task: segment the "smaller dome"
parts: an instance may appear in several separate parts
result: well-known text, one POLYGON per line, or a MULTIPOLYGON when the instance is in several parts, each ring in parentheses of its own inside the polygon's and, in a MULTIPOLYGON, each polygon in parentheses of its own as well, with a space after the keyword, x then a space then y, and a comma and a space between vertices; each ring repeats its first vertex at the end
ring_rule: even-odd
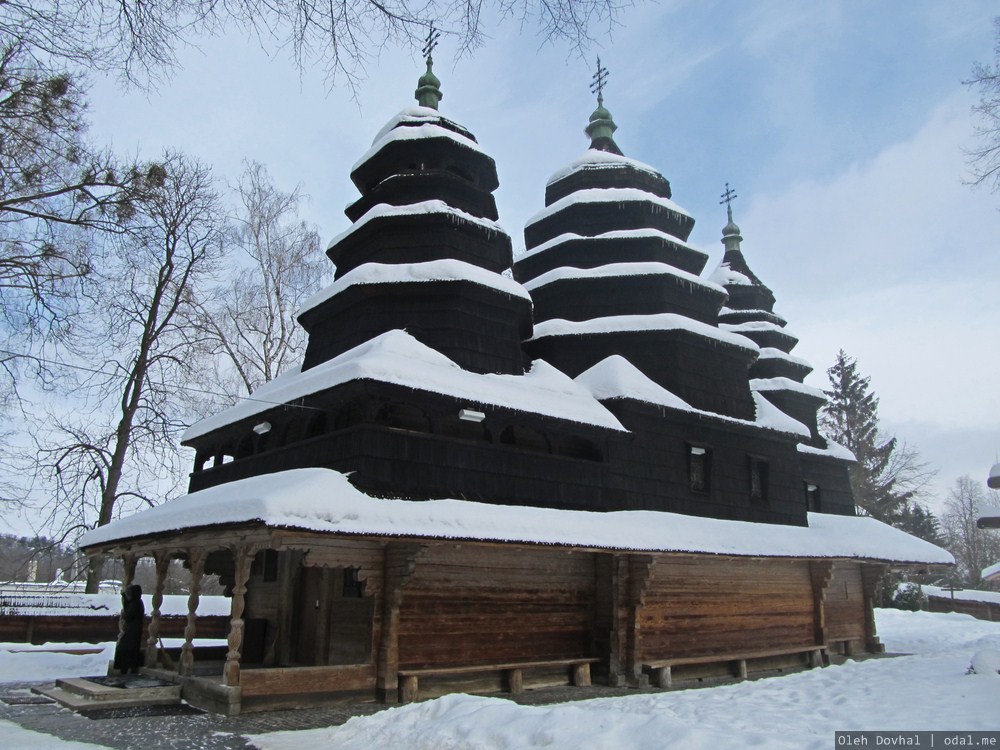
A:
POLYGON ((722 231, 723 237, 730 236, 739 236, 741 231, 739 227, 733 222, 731 216, 729 222, 725 226, 722 231))
POLYGON ((418 79, 418 86, 414 95, 420 105, 424 107, 428 107, 436 110, 440 101, 443 97, 439 87, 441 82, 434 74, 432 69, 433 61, 429 55, 426 60, 427 68, 426 73, 418 79))

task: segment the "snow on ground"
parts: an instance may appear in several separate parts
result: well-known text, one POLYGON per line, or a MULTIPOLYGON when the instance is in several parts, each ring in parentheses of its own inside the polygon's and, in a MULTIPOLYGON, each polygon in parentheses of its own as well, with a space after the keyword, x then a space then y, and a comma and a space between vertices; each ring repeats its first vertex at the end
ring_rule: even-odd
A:
MULTIPOLYGON (((49 643, 40 645, 12 642, 0 644, 0 683, 20 683, 38 681, 51 681, 69 676, 96 675, 107 674, 108 664, 114 657, 115 643, 49 643), (69 652, 74 650, 87 651, 99 650, 96 653, 73 654, 69 652)), ((196 638, 194 643, 199 646, 227 646, 227 639, 196 638)), ((182 646, 184 638, 163 638, 163 645, 168 649, 182 646)))
POLYGON ((79 742, 62 740, 51 735, 32 731, 11 722, 0 720, 0 735, 4 747, 19 750, 95 750, 106 746, 79 742))
POLYGON ((256 735, 250 740, 262 750, 375 750, 404 747, 410 750, 520 750, 531 748, 614 750, 624 747, 678 747, 687 750, 745 748, 826 750, 833 746, 835 730, 917 730, 980 731, 1000 729, 1000 677, 966 674, 972 654, 982 649, 1000 647, 1000 623, 982 622, 966 615, 878 610, 876 624, 889 652, 909 652, 911 656, 870 660, 761 680, 710 688, 601 699, 541 707, 520 706, 501 698, 454 695, 384 711, 374 716, 353 719, 341 727, 256 735))

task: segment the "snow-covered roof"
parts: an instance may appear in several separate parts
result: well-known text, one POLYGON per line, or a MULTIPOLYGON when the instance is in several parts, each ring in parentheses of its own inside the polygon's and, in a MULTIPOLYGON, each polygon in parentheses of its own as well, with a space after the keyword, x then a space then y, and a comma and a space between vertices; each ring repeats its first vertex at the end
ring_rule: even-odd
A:
POLYGON ((609 168, 626 168, 630 167, 662 178, 660 172, 651 166, 637 160, 609 152, 597 149, 589 149, 578 158, 558 170, 551 175, 547 184, 549 185, 570 175, 580 171, 609 168))
POLYGON ((668 408, 701 415, 732 423, 774 430, 809 438, 810 432, 806 426, 784 413, 760 395, 753 393, 756 410, 756 420, 748 421, 696 408, 652 380, 622 356, 611 355, 579 375, 575 380, 588 388, 595 398, 602 401, 615 399, 628 398, 668 408))
POLYGON ((454 499, 421 501, 372 498, 351 485, 345 475, 327 468, 296 469, 235 481, 187 495, 86 533, 80 543, 84 548, 163 533, 213 525, 259 522, 275 528, 292 528, 332 534, 437 539, 457 539, 625 550, 700 553, 761 557, 852 558, 924 564, 951 564, 954 558, 944 550, 870 518, 809 513, 807 527, 715 519, 652 511, 588 512, 486 504, 454 499))
POLYGON ((793 380, 785 377, 773 377, 775 378, 757 379, 750 379, 750 385, 751 389, 761 392, 778 391, 790 391, 826 400, 822 390, 816 388, 793 380))
POLYGON ((985 591, 969 589, 955 590, 954 592, 945 588, 929 585, 921 585, 921 588, 927 596, 939 597, 948 599, 953 598, 957 600, 968 601, 984 602, 1000 604, 1000 592, 985 591))
POLYGON ((1000 562, 998 562, 985 568, 981 572, 982 579, 987 580, 997 577, 1000 578, 1000 562))
POLYGON ((389 144, 394 142, 438 138, 448 139, 463 147, 481 154, 487 155, 476 141, 430 121, 426 121, 422 124, 403 127, 395 127, 381 132, 374 142, 372 146, 352 167, 352 173, 358 169, 389 144))
POLYGON ((753 281, 744 274, 731 268, 728 263, 722 262, 716 268, 709 277, 709 280, 720 285, 753 286, 753 281))
POLYGON ((804 359, 787 353, 779 349, 772 347, 760 347, 760 360, 779 360, 791 363, 806 368, 812 369, 811 364, 804 359))
POLYGON ((460 398, 472 404, 501 407, 620 430, 625 430, 614 416, 594 399, 587 390, 560 371, 541 360, 536 360, 526 375, 479 374, 465 370, 444 355, 418 341, 403 330, 394 330, 385 333, 308 370, 291 370, 257 389, 252 396, 230 408, 194 424, 186 430, 181 440, 187 441, 286 403, 355 380, 372 380, 460 398))
POLYGON ((670 276, 695 286, 723 294, 727 293, 721 286, 703 279, 696 275, 663 263, 651 262, 622 262, 584 269, 573 267, 560 267, 547 272, 525 283, 524 287, 530 291, 561 280, 570 279, 584 279, 647 275, 670 276))
POLYGON ((375 136, 372 141, 373 145, 393 129, 401 125, 407 126, 425 124, 425 123, 436 124, 446 123, 450 128, 460 132, 469 132, 463 126, 442 115, 440 111, 433 108, 417 105, 413 105, 404 108, 389 120, 375 136))
POLYGON ((580 321, 569 321, 562 319, 547 320, 535 325, 533 341, 549 336, 564 336, 633 331, 662 330, 683 330, 716 340, 737 347, 753 351, 759 351, 757 345, 746 337, 726 331, 681 315, 670 313, 661 313, 646 315, 629 315, 609 316, 580 321))
POLYGON ((505 230, 497 223, 491 220, 476 216, 451 206, 441 200, 429 200, 411 204, 398 206, 387 204, 377 204, 371 208, 347 229, 334 237, 327 245, 327 250, 331 249, 369 222, 375 219, 390 216, 446 215, 453 221, 469 223, 483 227, 493 232, 506 235, 505 230))
POLYGON ((353 269, 332 284, 308 298, 297 314, 301 314, 318 306, 350 286, 364 284, 383 284, 446 281, 467 281, 492 288, 509 295, 530 300, 530 295, 522 285, 502 275, 465 262, 453 259, 443 259, 418 263, 398 264, 366 263, 353 269))
POLYGON ((672 200, 635 188, 590 188, 577 191, 554 202, 540 211, 528 220, 525 226, 530 226, 572 205, 584 204, 609 203, 621 204, 639 202, 652 203, 660 207, 674 212, 687 218, 691 218, 690 214, 672 200))
POLYGON ((706 252, 692 245, 688 242, 660 230, 649 228, 631 229, 615 230, 591 236, 569 233, 564 233, 542 243, 531 249, 519 254, 517 260, 529 257, 570 241, 585 239, 590 240, 606 240, 644 238, 661 239, 707 257, 706 252))
POLYGON ((793 333, 783 326, 767 320, 751 320, 733 324, 722 323, 718 324, 720 328, 736 333, 744 334, 750 332, 770 332, 778 333, 791 338, 798 339, 793 333))
POLYGON ((855 461, 857 460, 852 451, 826 436, 823 437, 827 444, 827 448, 823 449, 800 443, 797 447, 798 452, 814 455, 835 458, 850 461, 855 461))
POLYGON ((729 307, 723 307, 720 311, 719 316, 738 315, 772 316, 784 322, 786 320, 779 314, 774 312, 761 309, 737 309, 729 307))

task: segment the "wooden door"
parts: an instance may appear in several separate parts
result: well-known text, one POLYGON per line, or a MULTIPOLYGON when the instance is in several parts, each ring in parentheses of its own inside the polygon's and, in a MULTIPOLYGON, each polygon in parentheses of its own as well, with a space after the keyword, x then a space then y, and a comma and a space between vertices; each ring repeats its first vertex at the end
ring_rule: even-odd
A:
POLYGON ((309 666, 318 664, 318 628, 320 620, 321 606, 324 599, 322 595, 323 569, 316 567, 302 567, 300 571, 297 594, 296 613, 296 623, 294 629, 293 647, 294 661, 297 665, 309 666))

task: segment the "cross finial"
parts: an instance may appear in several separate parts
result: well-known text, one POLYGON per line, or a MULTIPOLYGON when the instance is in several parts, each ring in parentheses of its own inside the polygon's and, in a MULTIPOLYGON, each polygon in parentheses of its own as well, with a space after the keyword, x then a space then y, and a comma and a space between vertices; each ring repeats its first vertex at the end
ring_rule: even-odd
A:
POLYGON ((422 51, 426 61, 429 65, 433 62, 432 58, 432 54, 438 43, 440 37, 440 33, 435 27, 433 23, 430 24, 425 44, 422 51))
POLYGON ((608 70, 602 66, 599 56, 597 58, 597 69, 595 73, 592 77, 592 81, 590 85, 591 92, 598 94, 598 101, 599 105, 603 106, 603 89, 608 77, 608 70))
POLYGON ((732 201, 738 197, 737 193, 731 188, 727 181, 725 184, 726 191, 721 195, 720 205, 724 203, 727 207, 728 220, 732 223, 733 219, 731 205, 732 201))

